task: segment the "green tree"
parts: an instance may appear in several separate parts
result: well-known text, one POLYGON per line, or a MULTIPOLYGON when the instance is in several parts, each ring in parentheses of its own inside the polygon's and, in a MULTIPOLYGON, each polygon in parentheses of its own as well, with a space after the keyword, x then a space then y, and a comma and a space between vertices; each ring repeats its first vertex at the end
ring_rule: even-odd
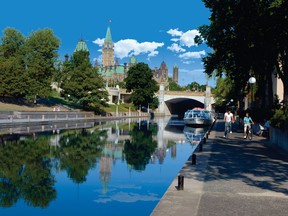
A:
POLYGON ((216 106, 222 106, 226 103, 228 98, 229 100, 235 98, 235 97, 233 94, 233 89, 235 85, 234 85, 233 81, 232 81, 228 78, 218 78, 216 83, 216 87, 213 92, 214 92, 214 96, 216 100, 216 106))
POLYGON ((277 70, 277 74, 282 81, 284 86, 284 101, 288 102, 288 42, 287 44, 288 38, 288 15, 287 17, 288 11, 288 0, 273 0, 270 7, 266 14, 266 17, 271 16, 271 22, 267 23, 267 25, 269 32, 269 36, 271 37, 272 41, 271 45, 274 50, 274 57, 275 65, 277 70))
POLYGON ((153 74, 151 70, 147 64, 143 63, 137 63, 137 64, 128 69, 127 76, 124 81, 126 85, 127 92, 132 92, 131 96, 131 100, 135 107, 143 106, 147 107, 152 104, 155 94, 159 89, 157 82, 153 79, 153 74))
POLYGON ((206 89, 206 85, 201 85, 198 83, 194 81, 194 82, 191 83, 187 85, 187 89, 191 90, 192 91, 199 91, 204 92, 206 89))
POLYGON ((8 28, 3 31, 3 35, 1 39, 2 43, 0 45, 0 95, 4 96, 21 97, 25 96, 28 92, 27 86, 26 84, 27 78, 25 70, 25 66, 23 58, 24 56, 23 52, 23 48, 25 41, 24 36, 18 31, 12 28, 8 28))
POLYGON ((183 88, 179 85, 171 78, 169 76, 168 80, 169 84, 169 91, 183 91, 183 88))
POLYGON ((44 97, 50 96, 51 92, 51 86, 52 76, 55 71, 54 65, 57 60, 58 55, 57 51, 60 44, 60 40, 56 37, 51 29, 46 28, 43 30, 39 30, 33 33, 26 38, 25 45, 25 65, 27 72, 28 79, 26 80, 29 87, 29 91, 25 97, 34 98, 36 95, 44 97))
POLYGON ((277 61, 280 51, 275 48, 275 44, 281 44, 284 40, 277 39, 277 35, 282 35, 282 39, 287 38, 287 26, 283 27, 283 22, 287 22, 287 8, 283 6, 287 5, 287 1, 270 0, 266 1, 250 0, 252 1, 237 1, 229 0, 221 3, 211 0, 203 0, 205 6, 211 9, 210 25, 204 25, 198 28, 202 36, 196 37, 196 42, 200 43, 205 41, 209 47, 214 50, 203 59, 206 74, 210 76, 214 74, 220 78, 224 73, 230 79, 234 81, 234 89, 242 92, 236 96, 243 97, 247 92, 247 82, 250 76, 255 76, 257 80, 258 89, 269 89, 268 94, 264 94, 258 91, 257 95, 261 100, 262 106, 271 106, 273 102, 271 75, 277 61), (276 17, 282 19, 281 25, 275 21, 276 17), (276 2, 280 2, 276 8, 272 5, 276 2), (273 12, 275 12, 275 16, 273 18, 273 12))
POLYGON ((5 29, 3 37, 1 39, 2 42, 0 46, 0 78, 1 82, 0 89, 0 94, 4 96, 35 98, 36 95, 45 97, 50 95, 51 91, 51 77, 55 70, 54 68, 54 64, 58 56, 57 51, 60 43, 59 39, 55 37, 53 31, 49 29, 40 30, 31 33, 28 37, 24 37, 21 33, 14 29, 10 28, 5 29))
POLYGON ((89 59, 89 52, 83 51, 76 51, 72 56, 69 62, 64 63, 62 69, 62 77, 60 85, 63 90, 62 95, 67 98, 69 97, 72 101, 81 106, 82 109, 87 110, 92 110, 98 113, 102 111, 103 106, 107 106, 108 96, 103 79, 92 66, 89 59))

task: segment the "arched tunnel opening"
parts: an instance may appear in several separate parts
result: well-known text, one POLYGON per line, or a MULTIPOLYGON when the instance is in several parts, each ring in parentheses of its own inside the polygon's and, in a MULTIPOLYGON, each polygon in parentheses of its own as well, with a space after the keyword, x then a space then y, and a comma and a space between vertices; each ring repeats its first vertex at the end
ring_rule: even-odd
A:
POLYGON ((165 103, 171 114, 172 115, 177 115, 179 119, 183 119, 184 115, 184 114, 188 109, 192 109, 196 107, 199 107, 204 108, 204 104, 198 101, 193 99, 183 98, 175 98, 177 99, 172 99, 168 101, 165 101, 165 103))

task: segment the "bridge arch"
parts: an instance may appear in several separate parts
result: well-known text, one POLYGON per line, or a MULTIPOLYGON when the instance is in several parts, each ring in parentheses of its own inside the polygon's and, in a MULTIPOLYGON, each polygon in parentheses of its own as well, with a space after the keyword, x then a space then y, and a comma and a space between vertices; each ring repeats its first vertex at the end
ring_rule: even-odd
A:
POLYGON ((165 109, 166 107, 165 113, 169 113, 172 115, 177 115, 181 118, 183 118, 184 114, 188 109, 192 109, 195 107, 199 107, 204 108, 204 103, 195 99, 188 98, 182 97, 178 97, 180 98, 176 98, 170 99, 165 101, 165 109))

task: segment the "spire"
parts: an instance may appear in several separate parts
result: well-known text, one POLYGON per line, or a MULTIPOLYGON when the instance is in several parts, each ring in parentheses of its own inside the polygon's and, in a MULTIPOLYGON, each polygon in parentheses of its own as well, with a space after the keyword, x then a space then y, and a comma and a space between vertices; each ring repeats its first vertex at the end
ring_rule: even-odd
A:
MULTIPOLYGON (((106 33, 106 37, 104 41, 104 43, 102 49, 102 66, 104 67, 109 66, 113 66, 114 64, 114 45, 112 39, 110 30, 110 26, 108 25, 107 31, 106 33)), ((111 22, 110 19, 109 22, 111 22)))
POLYGON ((112 44, 112 38, 110 30, 110 26, 109 25, 107 29, 105 41, 107 42, 111 42, 112 44))

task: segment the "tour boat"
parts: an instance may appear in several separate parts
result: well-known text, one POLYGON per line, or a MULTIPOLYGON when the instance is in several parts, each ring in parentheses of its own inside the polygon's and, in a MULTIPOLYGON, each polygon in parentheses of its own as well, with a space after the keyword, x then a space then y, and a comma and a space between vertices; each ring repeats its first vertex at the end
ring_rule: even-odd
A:
POLYGON ((186 125, 197 126, 207 126, 211 125, 213 121, 213 117, 210 111, 206 110, 202 108, 195 108, 191 110, 188 110, 185 112, 183 120, 186 125))

